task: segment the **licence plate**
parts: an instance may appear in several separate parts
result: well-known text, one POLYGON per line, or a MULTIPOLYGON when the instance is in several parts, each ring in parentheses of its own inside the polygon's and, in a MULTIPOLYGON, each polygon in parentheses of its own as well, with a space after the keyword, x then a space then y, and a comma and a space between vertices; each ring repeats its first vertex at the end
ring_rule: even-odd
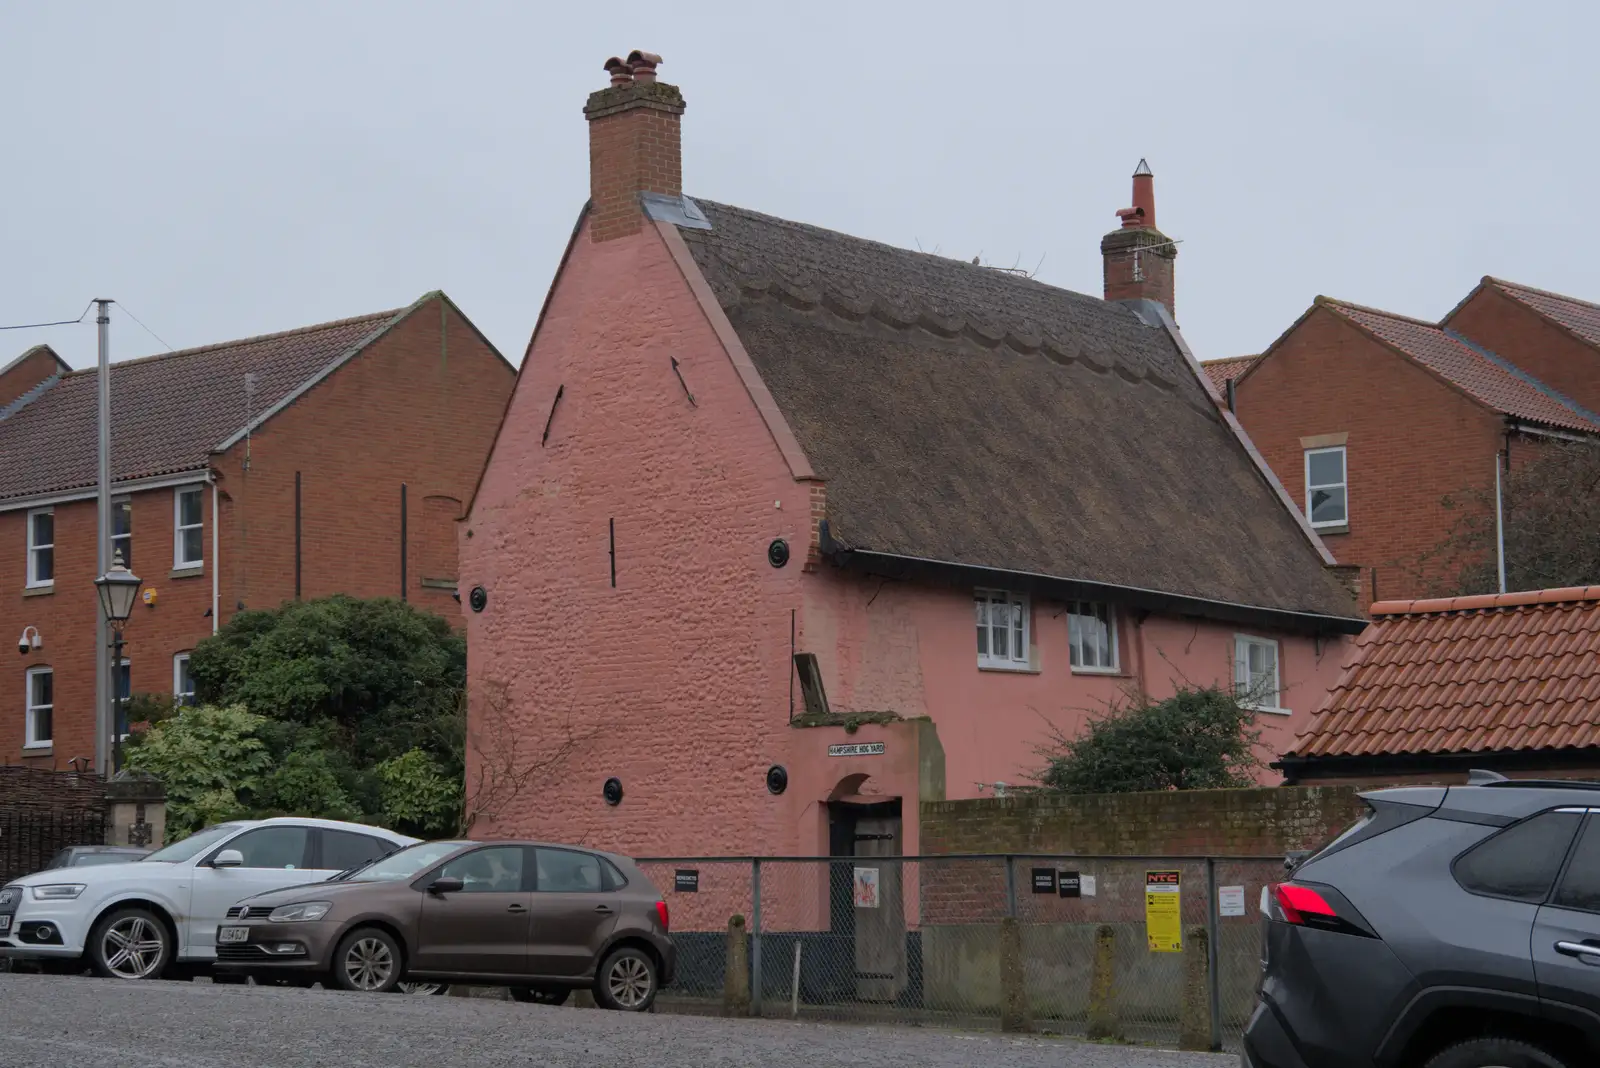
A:
POLYGON ((7 932, 10 928, 12 921, 12 916, 0 916, 0 933, 7 932))
POLYGON ((217 942, 221 944, 241 943, 247 941, 250 928, 238 926, 224 927, 219 928, 217 942))

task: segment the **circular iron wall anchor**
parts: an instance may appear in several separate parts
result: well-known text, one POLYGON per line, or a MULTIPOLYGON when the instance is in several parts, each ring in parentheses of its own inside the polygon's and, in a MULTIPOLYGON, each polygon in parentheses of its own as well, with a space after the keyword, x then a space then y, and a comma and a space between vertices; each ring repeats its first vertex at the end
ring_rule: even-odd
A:
POLYGON ((786 541, 781 538, 773 540, 769 545, 767 553, 769 563, 775 568, 780 568, 786 565, 790 558, 790 550, 786 541))
POLYGON ((474 612, 481 613, 486 606, 488 598, 487 590, 482 586, 474 586, 470 592, 469 597, 470 606, 474 612))
POLYGON ((624 795, 623 786, 621 780, 615 776, 606 780, 603 787, 603 797, 607 804, 614 807, 620 804, 624 795))
POLYGON ((766 787, 771 794, 780 795, 786 790, 788 783, 788 777, 786 769, 780 765, 772 765, 766 773, 766 787))

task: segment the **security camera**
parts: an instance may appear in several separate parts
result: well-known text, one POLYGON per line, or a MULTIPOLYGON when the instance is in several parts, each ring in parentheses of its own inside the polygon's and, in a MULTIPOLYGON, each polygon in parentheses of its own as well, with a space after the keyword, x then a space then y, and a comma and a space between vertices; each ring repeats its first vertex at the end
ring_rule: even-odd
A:
POLYGON ((25 657, 31 652, 31 645, 25 634, 19 641, 19 653, 25 657))
POLYGON ((28 655, 31 651, 37 650, 42 647, 42 639, 37 627, 29 626, 24 629, 19 639, 19 653, 24 656, 28 655))

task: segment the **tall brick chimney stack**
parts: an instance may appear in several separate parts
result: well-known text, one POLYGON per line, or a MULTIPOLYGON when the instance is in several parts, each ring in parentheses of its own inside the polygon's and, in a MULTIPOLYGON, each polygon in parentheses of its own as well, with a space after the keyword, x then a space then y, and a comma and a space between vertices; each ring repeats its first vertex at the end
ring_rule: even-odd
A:
POLYGON ((591 178, 590 237, 597 242, 638 233, 645 222, 639 195, 649 191, 676 197, 682 195, 680 118, 686 105, 677 86, 656 81, 656 68, 662 61, 658 55, 634 50, 625 60, 613 57, 603 67, 611 76, 609 87, 591 93, 583 111, 589 123, 591 178))
POLYGON ((1153 174, 1147 162, 1141 158, 1132 177, 1133 206, 1116 212, 1122 227, 1104 236, 1101 243, 1105 299, 1109 301, 1144 298, 1160 302, 1175 317, 1174 272, 1176 245, 1156 228, 1153 174))

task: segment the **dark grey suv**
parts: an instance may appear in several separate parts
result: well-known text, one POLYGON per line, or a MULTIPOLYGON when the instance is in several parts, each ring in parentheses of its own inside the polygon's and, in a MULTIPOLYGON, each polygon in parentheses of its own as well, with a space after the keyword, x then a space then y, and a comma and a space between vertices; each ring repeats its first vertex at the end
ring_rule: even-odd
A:
POLYGON ((1600 784, 1505 779, 1474 771, 1467 786, 1395 788, 1364 794, 1371 811, 1340 838, 1299 865, 1267 895, 1260 1002, 1246 1031, 1242 1061, 1247 1068, 1580 1068, 1600 1064, 1600 784))

